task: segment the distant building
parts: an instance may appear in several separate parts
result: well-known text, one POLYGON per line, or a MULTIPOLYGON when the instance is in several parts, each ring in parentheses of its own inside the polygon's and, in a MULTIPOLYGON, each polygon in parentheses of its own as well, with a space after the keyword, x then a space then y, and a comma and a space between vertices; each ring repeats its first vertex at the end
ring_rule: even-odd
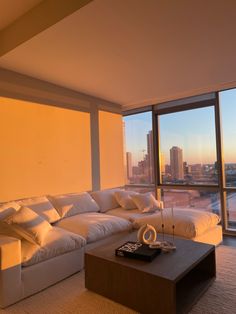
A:
POLYGON ((133 174, 132 163, 132 153, 130 152, 126 152, 126 161, 127 177, 128 179, 132 178, 133 174))
POLYGON ((184 162, 183 163, 184 175, 188 175, 189 173, 189 167, 186 161, 184 162))
POLYGON ((170 150, 170 163, 171 173, 172 179, 177 180, 183 180, 184 178, 183 159, 183 153, 182 149, 176 146, 173 146, 170 150))

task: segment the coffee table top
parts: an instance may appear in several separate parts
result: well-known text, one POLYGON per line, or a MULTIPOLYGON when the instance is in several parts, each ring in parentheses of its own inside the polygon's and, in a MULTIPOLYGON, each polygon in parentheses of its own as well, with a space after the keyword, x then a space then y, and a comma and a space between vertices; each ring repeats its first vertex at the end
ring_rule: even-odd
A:
MULTIPOLYGON (((162 253, 155 258, 152 262, 148 262, 129 258, 125 257, 121 257, 115 256, 115 249, 123 244, 128 241, 136 241, 136 233, 133 232, 121 239, 123 240, 114 241, 113 243, 100 246, 87 252, 86 254, 90 255, 116 263, 141 271, 155 275, 174 282, 180 279, 207 255, 216 249, 213 245, 196 242, 189 240, 181 239, 175 236, 175 244, 177 248, 176 250, 168 253, 162 253)), ((165 240, 170 240, 171 242, 172 237, 165 236, 165 240)))

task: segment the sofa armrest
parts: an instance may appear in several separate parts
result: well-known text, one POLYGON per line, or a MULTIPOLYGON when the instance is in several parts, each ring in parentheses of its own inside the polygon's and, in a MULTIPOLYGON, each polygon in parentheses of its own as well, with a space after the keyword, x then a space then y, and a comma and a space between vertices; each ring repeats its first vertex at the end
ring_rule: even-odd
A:
POLYGON ((0 307, 2 308, 7 306, 18 301, 21 297, 22 293, 21 270, 21 240, 2 235, 0 235, 0 307))

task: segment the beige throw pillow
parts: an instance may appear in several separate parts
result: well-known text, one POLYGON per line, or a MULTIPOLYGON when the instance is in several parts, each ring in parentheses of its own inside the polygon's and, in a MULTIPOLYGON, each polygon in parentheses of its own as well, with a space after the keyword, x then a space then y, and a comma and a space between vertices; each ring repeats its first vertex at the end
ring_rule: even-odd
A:
POLYGON ((137 192, 131 191, 116 191, 114 194, 118 203, 119 203, 122 208, 127 209, 133 209, 137 208, 136 204, 134 202, 131 197, 131 195, 133 195, 137 194, 137 192))
POLYGON ((150 213, 161 209, 162 203, 155 199, 155 197, 151 194, 153 193, 146 193, 144 194, 137 194, 131 195, 131 197, 133 201, 136 205, 136 207, 144 213, 150 213))
POLYGON ((15 202, 13 201, 9 202, 7 202, 0 205, 0 234, 4 234, 3 235, 12 237, 20 239, 22 238, 20 235, 15 232, 14 231, 8 224, 4 222, 4 219, 10 216, 19 210, 21 206, 15 202))
POLYGON ((51 196, 50 197, 51 202, 52 202, 62 218, 84 213, 91 212, 97 212, 99 211, 99 207, 95 200, 86 192, 82 192, 80 193, 73 193, 61 195, 51 196))
POLYGON ((44 219, 32 210, 26 207, 21 207, 19 210, 12 215, 4 219, 4 222, 8 224, 16 233, 30 242, 34 244, 36 243, 40 245, 43 243, 44 238, 48 232, 48 231, 52 229, 52 226, 44 219))
POLYGON ((119 203, 118 203, 114 194, 117 191, 121 191, 121 189, 108 189, 104 190, 91 192, 89 193, 99 206, 100 210, 100 212, 105 212, 111 209, 117 208, 119 207, 119 203))
POLYGON ((53 223, 61 219, 57 211, 53 206, 46 196, 42 196, 38 197, 28 198, 16 202, 21 206, 26 207, 31 209, 50 223, 53 223))

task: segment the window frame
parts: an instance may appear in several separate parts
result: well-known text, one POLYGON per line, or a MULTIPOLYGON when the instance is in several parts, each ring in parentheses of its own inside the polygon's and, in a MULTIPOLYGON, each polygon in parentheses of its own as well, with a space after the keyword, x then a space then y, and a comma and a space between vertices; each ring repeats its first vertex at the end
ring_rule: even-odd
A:
MULTIPOLYGON (((211 192, 217 192, 220 194, 220 198, 222 226, 224 234, 232 235, 236 236, 236 229, 229 228, 227 213, 227 202, 226 198, 228 192, 236 192, 236 187, 226 187, 225 169, 223 157, 223 145, 221 117, 219 97, 220 90, 216 92, 211 93, 211 98, 199 100, 191 102, 191 98, 186 102, 187 99, 177 100, 175 105, 164 107, 166 103, 161 103, 146 107, 126 111, 122 114, 125 116, 151 111, 152 115, 153 142, 154 164, 154 187, 156 192, 156 196, 160 199, 162 189, 191 190, 205 190, 211 192), (195 109, 204 108, 207 107, 214 107, 214 114, 215 118, 214 125, 215 129, 216 153, 218 168, 218 185, 203 185, 181 184, 163 184, 161 178, 159 153, 160 151, 160 141, 159 116, 161 115, 195 109), (180 104, 182 100, 184 104, 180 104)), ((125 185, 134 187, 137 185, 125 185)), ((148 186, 153 187, 153 184, 148 186)))

